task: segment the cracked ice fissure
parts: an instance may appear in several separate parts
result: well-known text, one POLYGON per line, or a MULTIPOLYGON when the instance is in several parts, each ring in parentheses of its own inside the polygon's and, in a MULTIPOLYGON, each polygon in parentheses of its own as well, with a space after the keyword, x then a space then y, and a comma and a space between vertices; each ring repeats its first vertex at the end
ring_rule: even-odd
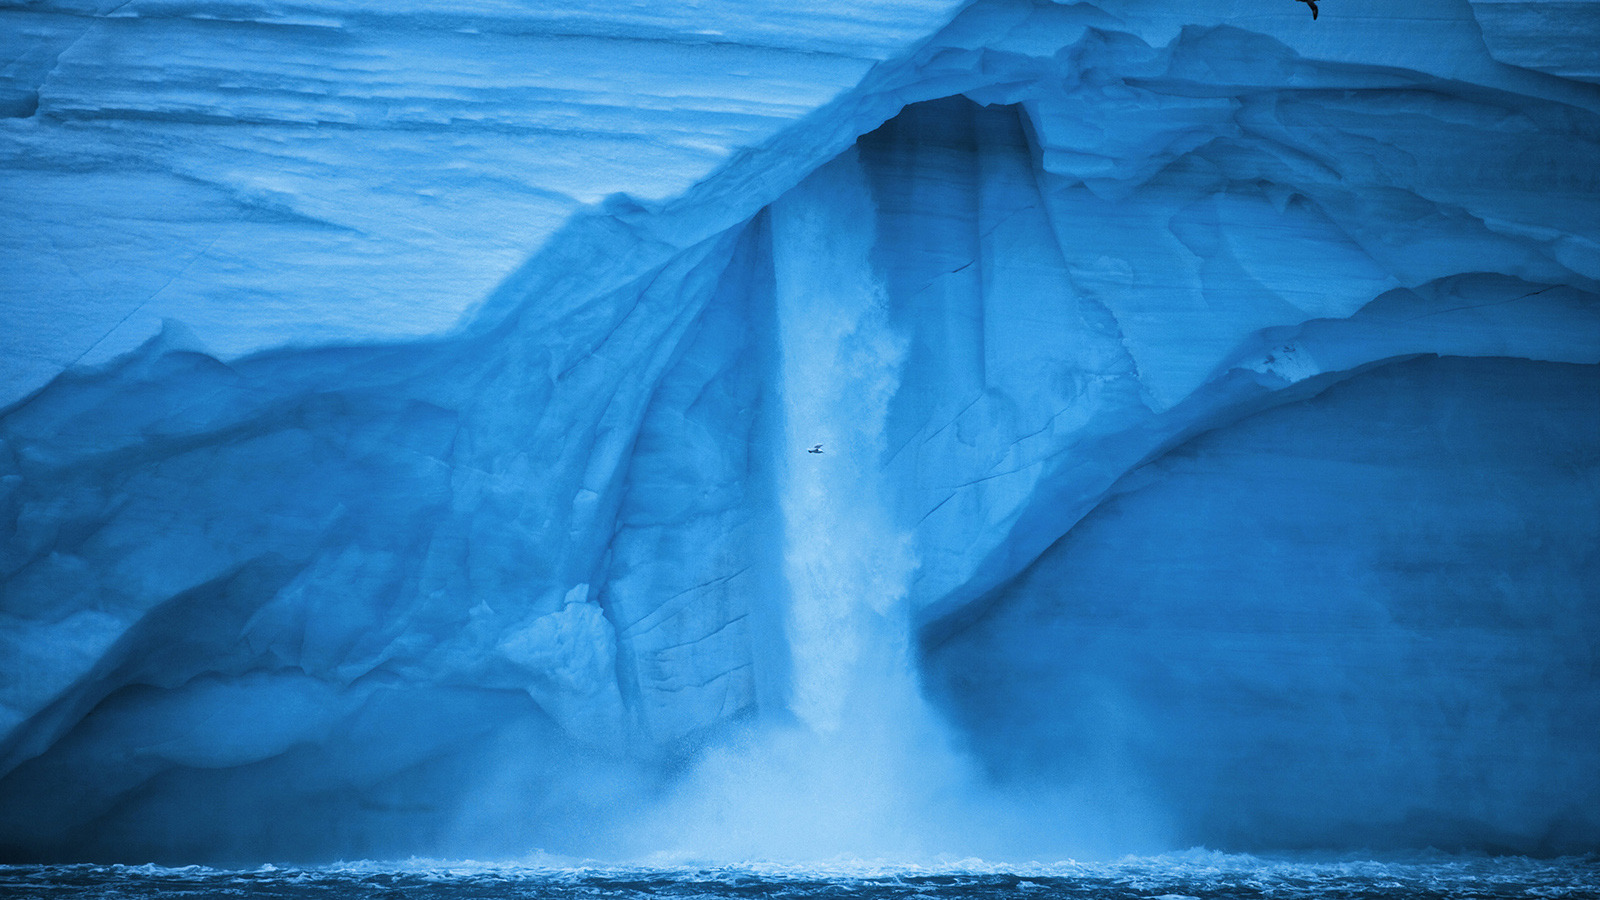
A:
POLYGON ((272 354, 224 363, 190 347, 180 330, 112 367, 70 374, 6 415, 6 666, 0 840, 14 856, 237 858, 557 851, 714 857, 1120 852, 1183 843, 1582 850, 1596 843, 1596 491, 1595 116, 1581 89, 1494 69, 1495 86, 1310 58, 1237 28, 1189 29, 1153 45, 1078 8, 981 3, 918 55, 661 211, 615 202, 583 221, 507 285, 474 328, 427 343, 272 354))

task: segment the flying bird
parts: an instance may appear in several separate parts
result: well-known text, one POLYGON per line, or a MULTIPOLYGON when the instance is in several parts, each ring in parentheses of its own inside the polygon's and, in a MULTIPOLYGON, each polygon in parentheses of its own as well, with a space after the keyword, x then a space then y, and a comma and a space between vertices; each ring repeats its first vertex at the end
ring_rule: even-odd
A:
POLYGON ((824 446, 820 443, 819 443, 812 446, 807 452, 810 453, 819 454, 823 452, 822 447, 824 446))

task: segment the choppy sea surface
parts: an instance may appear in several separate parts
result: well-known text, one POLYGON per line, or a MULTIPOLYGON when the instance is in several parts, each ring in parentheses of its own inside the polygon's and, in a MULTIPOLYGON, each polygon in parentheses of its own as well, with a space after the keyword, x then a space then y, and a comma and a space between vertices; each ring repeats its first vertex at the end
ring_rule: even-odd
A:
POLYGON ((917 900, 948 898, 1142 898, 1156 900, 1232 898, 1594 898, 1600 900, 1600 855, 1543 860, 1509 857, 1423 856, 1385 860, 1347 858, 1269 857, 1190 851, 1186 853, 1099 863, 1058 862, 1003 866, 968 860, 928 867, 853 862, 802 867, 770 864, 724 867, 624 867, 581 864, 452 862, 432 860, 345 863, 307 868, 270 866, 249 869, 108 865, 0 865, 0 897, 57 900, 68 898, 435 898, 453 900, 484 898, 616 898, 873 898, 917 900))

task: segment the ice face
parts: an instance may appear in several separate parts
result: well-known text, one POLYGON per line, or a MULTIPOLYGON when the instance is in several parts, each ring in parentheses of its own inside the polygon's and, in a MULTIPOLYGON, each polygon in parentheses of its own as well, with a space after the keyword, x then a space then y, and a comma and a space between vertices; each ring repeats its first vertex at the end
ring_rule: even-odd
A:
POLYGON ((821 27, 744 4, 687 24, 663 12, 358 10, 344 5, 126 6, 110 17, 10 11, 27 43, 3 135, 20 166, 7 173, 17 391, 0 424, 5 593, 0 658, 0 844, 9 856, 245 859, 430 853, 737 854, 1117 852, 1186 843, 1585 849, 1596 844, 1596 569, 1600 117, 1578 53, 1538 50, 1529 21, 1439 2, 1408 13, 1350 0, 1313 23, 1302 6, 995 3, 875 5, 821 27))

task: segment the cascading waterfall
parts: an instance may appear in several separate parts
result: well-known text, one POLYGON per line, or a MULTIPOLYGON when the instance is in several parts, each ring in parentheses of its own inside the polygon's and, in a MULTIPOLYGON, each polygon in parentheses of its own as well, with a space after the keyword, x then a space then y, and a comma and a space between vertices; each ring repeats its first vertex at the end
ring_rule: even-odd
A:
POLYGON ((783 422, 775 473, 783 534, 782 572, 787 588, 785 627, 790 658, 789 720, 772 716, 741 740, 708 752, 662 815, 682 855, 698 858, 812 860, 845 856, 915 858, 968 847, 970 841, 952 837, 952 826, 972 818, 953 811, 977 792, 972 775, 921 695, 912 653, 907 591, 917 564, 911 533, 896 524, 881 471, 889 406, 898 386, 907 343, 890 322, 884 292, 868 258, 876 214, 853 150, 814 174, 770 208, 783 422))
POLYGON ((778 472, 784 535, 784 572, 789 591, 787 626, 792 658, 792 711, 813 730, 829 735, 877 704, 904 704, 915 695, 906 640, 906 592, 916 565, 912 536, 893 522, 881 472, 887 416, 906 353, 904 338, 890 328, 884 294, 866 255, 873 242, 874 213, 853 152, 823 169, 771 208, 785 429, 778 472), (821 453, 800 452, 820 444, 821 453))

